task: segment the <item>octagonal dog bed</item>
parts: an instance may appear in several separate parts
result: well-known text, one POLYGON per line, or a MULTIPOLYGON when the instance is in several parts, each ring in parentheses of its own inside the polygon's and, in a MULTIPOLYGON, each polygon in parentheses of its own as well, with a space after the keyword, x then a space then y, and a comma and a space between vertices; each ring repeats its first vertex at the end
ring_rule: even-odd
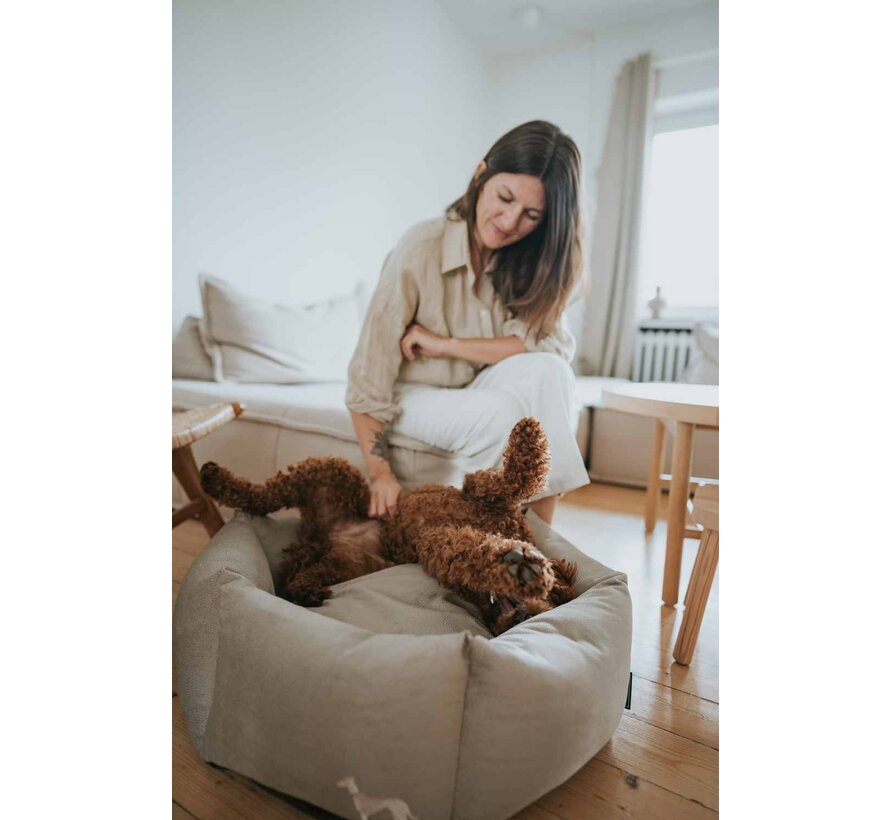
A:
POLYGON ((544 554, 577 562, 576 600, 530 619, 495 638, 483 626, 474 607, 439 585, 417 565, 399 565, 333 586, 333 596, 316 609, 302 608, 275 596, 274 583, 282 549, 294 540, 299 521, 238 514, 217 533, 191 567, 181 587, 174 616, 174 652, 179 697, 194 745, 205 760, 231 769, 346 818, 369 816, 504 819, 570 778, 609 740, 623 712, 630 664, 631 604, 625 576, 585 556, 529 511, 537 546, 544 554))

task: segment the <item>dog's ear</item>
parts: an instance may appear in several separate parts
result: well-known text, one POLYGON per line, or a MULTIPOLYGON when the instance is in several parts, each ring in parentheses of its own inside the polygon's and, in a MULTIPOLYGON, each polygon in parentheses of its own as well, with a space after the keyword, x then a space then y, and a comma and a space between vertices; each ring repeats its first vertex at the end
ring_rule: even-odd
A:
POLYGON ((571 586, 575 582, 578 571, 578 566, 575 562, 571 562, 560 558, 553 558, 551 561, 554 571, 560 580, 571 586))
POLYGON ((555 576, 555 582, 549 597, 550 601, 556 606, 573 600, 575 596, 572 587, 577 576, 578 568, 577 564, 558 558, 552 558, 551 563, 555 576))

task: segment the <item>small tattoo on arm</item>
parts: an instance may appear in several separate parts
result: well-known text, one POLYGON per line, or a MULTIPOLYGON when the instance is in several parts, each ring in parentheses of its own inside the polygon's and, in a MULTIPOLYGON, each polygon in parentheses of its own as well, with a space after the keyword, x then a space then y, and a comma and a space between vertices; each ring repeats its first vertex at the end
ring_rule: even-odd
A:
POLYGON ((370 452, 386 461, 389 461, 390 449, 388 439, 389 425, 386 425, 383 429, 374 433, 374 443, 370 452))

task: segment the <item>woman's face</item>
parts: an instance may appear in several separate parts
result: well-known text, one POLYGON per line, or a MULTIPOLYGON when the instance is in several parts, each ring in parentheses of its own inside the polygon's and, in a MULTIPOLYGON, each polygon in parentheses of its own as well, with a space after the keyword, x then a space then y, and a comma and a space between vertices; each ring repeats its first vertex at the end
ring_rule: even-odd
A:
POLYGON ((545 193, 541 179, 530 175, 501 172, 494 175, 485 182, 477 198, 475 235, 477 242, 487 249, 494 250, 513 244, 531 233, 540 223, 544 215, 545 193))

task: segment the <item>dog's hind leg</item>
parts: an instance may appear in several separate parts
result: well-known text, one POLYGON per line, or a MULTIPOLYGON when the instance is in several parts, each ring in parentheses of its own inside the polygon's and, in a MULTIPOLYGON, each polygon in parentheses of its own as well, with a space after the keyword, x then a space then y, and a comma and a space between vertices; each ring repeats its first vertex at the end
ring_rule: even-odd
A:
POLYGON ((312 457, 287 467, 261 484, 253 483, 212 462, 205 463, 201 469, 201 484, 207 494, 226 506, 256 515, 266 515, 284 508, 299 508, 304 525, 327 528, 337 521, 363 519, 367 518, 370 493, 366 480, 359 470, 344 459, 332 457, 312 457))
POLYGON ((213 462, 207 462, 201 468, 200 475, 202 488, 213 499, 226 506, 260 516, 279 510, 286 505, 274 488, 269 486, 271 479, 263 484, 256 484, 245 478, 237 476, 228 469, 213 462))
POLYGON ((465 495, 488 506, 509 508, 542 492, 546 487, 550 464, 549 445, 542 426, 536 418, 526 417, 517 422, 510 435, 504 456, 502 469, 481 470, 467 475, 464 480, 462 490, 465 495))
POLYGON ((301 569, 293 574, 283 585, 285 597, 299 605, 307 607, 313 607, 320 606, 331 594, 330 586, 350 579, 355 576, 334 562, 323 561, 301 569))
POLYGON ((337 582, 331 579, 327 568, 319 564, 298 572, 289 579, 284 588, 286 598, 299 605, 307 607, 313 607, 320 606, 331 594, 330 585, 337 582))

